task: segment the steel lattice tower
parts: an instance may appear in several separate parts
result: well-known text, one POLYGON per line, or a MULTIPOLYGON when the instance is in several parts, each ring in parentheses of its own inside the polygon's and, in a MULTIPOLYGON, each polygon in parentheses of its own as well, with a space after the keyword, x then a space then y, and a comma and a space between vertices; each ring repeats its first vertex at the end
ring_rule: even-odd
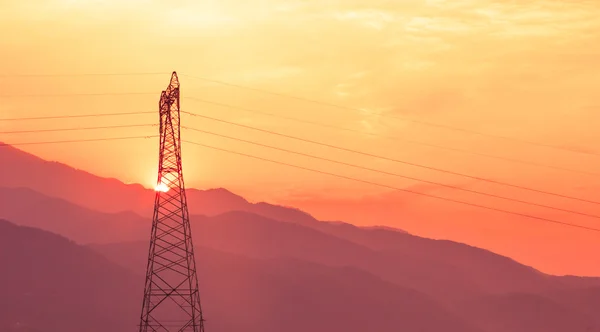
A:
POLYGON ((155 197, 154 210, 146 277, 140 327, 140 332, 160 331, 164 332, 177 331, 203 332, 204 328, 191 234, 188 210, 182 171, 180 128, 180 86, 176 72, 173 72, 169 86, 162 92, 159 104, 160 122, 160 144, 158 178, 155 197))

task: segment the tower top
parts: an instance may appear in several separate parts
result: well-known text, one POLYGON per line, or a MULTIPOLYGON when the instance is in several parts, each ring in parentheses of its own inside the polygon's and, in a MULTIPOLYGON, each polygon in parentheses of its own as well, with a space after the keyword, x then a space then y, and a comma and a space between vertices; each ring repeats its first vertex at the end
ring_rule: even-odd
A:
POLYGON ((178 76, 175 70, 174 72, 173 70, 169 86, 175 89, 179 88, 180 82, 179 84, 178 76))
POLYGON ((173 99, 174 98, 178 98, 178 90, 180 87, 180 85, 177 74, 174 70, 173 72, 168 87, 164 90, 162 95, 161 96, 161 101, 165 98, 173 99), (177 91, 177 94, 173 94, 174 91, 177 91))

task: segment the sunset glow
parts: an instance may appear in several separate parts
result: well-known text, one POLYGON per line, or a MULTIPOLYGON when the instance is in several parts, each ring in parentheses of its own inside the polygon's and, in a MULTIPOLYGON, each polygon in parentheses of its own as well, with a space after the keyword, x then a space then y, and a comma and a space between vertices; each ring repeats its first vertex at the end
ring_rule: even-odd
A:
POLYGON ((90 0, 0 0, 0 81, 0 300, 0 331, 125 332, 137 326, 139 331, 190 332, 372 331, 517 332, 600 332, 600 96, 600 0, 90 0))
MULTIPOLYGON (((343 220, 359 225, 386 224, 426 237, 450 239, 489 249, 551 273, 600 274, 593 252, 600 252, 600 240, 586 232, 433 199, 367 183, 371 182, 592 227, 598 224, 590 218, 479 195, 418 181, 413 178, 593 214, 597 205, 484 182, 476 178, 490 179, 591 200, 600 193, 598 145, 600 138, 600 1, 523 1, 467 0, 446 1, 420 0, 393 1, 375 0, 324 1, 268 0, 186 1, 176 4, 166 1, 87 1, 39 0, 32 1, 0 1, 0 28, 7 32, 0 40, 2 74, 25 74, 3 81, 0 118, 126 112, 155 112, 161 92, 174 69, 180 74, 182 110, 203 116, 182 115, 182 125, 203 131, 182 130, 183 170, 187 188, 225 188, 253 202, 264 201, 300 208, 323 220, 343 220), (364 152, 359 154, 274 135, 269 131, 364 152), (376 170, 372 171, 305 157, 304 153, 376 170), (254 159, 192 144, 199 143, 258 157, 254 159), (281 162, 341 175, 337 177, 285 166, 281 162), (440 169, 472 176, 468 178, 433 170, 440 169), (386 156, 389 160, 373 158, 369 154, 386 156), (60 75, 89 73, 102 75, 60 75)), ((59 161, 95 174, 129 183, 143 183, 151 190, 167 192, 167 185, 154 185, 159 142, 156 113, 104 118, 53 119, 36 122, 0 122, 0 132, 95 126, 149 125, 107 130, 31 133, 0 135, 0 141, 19 143, 128 136, 147 138, 77 144, 24 145, 19 148, 48 160, 59 161)))
POLYGON ((159 183, 161 184, 156 185, 154 189, 155 191, 164 192, 168 192, 170 188, 165 184, 163 183, 159 183))

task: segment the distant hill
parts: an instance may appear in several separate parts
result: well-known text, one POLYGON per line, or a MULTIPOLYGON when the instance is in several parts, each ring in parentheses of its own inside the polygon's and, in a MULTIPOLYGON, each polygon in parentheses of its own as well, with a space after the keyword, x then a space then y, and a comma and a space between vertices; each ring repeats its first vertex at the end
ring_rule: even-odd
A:
MULTIPOLYGON (((61 163, 48 161, 12 147, 5 147, 0 150, 0 160, 3 160, 3 172, 0 172, 0 187, 13 188, 27 188, 48 196, 62 199, 93 210, 109 213, 116 213, 128 211, 134 212, 140 216, 151 217, 155 192, 138 184, 125 184, 115 179, 103 178, 61 163)), ((277 220, 296 223, 313 227, 326 227, 334 231, 343 231, 338 227, 333 227, 328 223, 320 222, 307 213, 294 208, 278 206, 266 203, 251 203, 225 189, 219 188, 206 190, 186 189, 189 209, 191 214, 212 216, 231 211, 244 211, 253 213, 277 220)), ((346 229, 347 233, 354 229, 346 229)))
MULTIPOLYGON (((599 289, 590 293, 585 290, 564 290, 557 294, 512 293, 476 296, 470 299, 456 302, 450 306, 450 310, 482 331, 491 332, 588 332, 600 332, 599 318, 595 313, 600 296, 599 289)), ((251 283, 262 278, 256 275, 238 274, 237 269, 242 266, 248 267, 244 256, 219 252, 205 248, 196 251, 201 287, 208 290, 205 298, 207 303, 212 303, 211 288, 224 282, 237 285, 251 283), (219 271, 223 269, 232 272, 228 276, 235 276, 240 279, 214 280, 210 276, 214 275, 215 268, 219 271)), ((147 252, 147 243, 140 242, 102 245, 95 245, 91 247, 117 263, 132 270, 141 276, 145 268, 144 262, 147 252)), ((260 271, 254 271, 259 274, 267 270, 273 272, 274 265, 264 265, 268 262, 280 262, 275 271, 288 272, 292 279, 306 274, 310 267, 319 265, 304 263, 302 261, 285 259, 272 259, 268 260, 251 260, 257 262, 264 262, 260 271), (288 264, 296 261, 298 265, 288 264)), ((344 275, 359 279, 370 275, 353 268, 336 268, 344 275)), ((408 324, 401 323, 408 331, 421 331, 408 324)), ((244 297, 248 295, 247 290, 233 289, 234 293, 240 293, 244 297)), ((383 296, 377 290, 370 290, 372 297, 383 296)), ((235 296, 231 298, 227 297, 225 301, 236 301, 236 307, 240 304, 235 296)), ((361 285, 362 281, 356 280, 353 286, 361 285)), ((315 292, 307 291, 308 296, 314 296, 315 292)), ((252 293, 252 296, 260 297, 260 294, 252 293)), ((365 316, 374 317, 366 311, 365 316)), ((303 287, 299 281, 297 287, 303 287)), ((297 302, 299 297, 292 297, 297 302)), ((264 279, 267 283, 271 279, 264 279)), ((230 307, 231 303, 224 305, 230 307)), ((274 284, 274 290, 278 287, 274 284)))
POLYGON ((558 301, 547 295, 520 293, 509 293, 500 295, 486 296, 467 302, 457 310, 462 312, 464 317, 469 319, 485 330, 491 332, 560 332, 577 331, 596 332, 600 331, 600 319, 596 312, 587 312, 591 307, 584 310, 558 301))
POLYGON ((543 291, 560 287, 559 281, 507 258, 476 248, 448 241, 436 241, 405 234, 397 234, 393 242, 397 244, 395 249, 381 250, 362 245, 348 239, 299 225, 284 223, 243 212, 231 212, 213 217, 195 218, 193 228, 195 242, 223 251, 247 255, 258 258, 292 257, 332 266, 354 266, 378 275, 390 281, 435 295, 441 299, 452 298, 460 298, 482 293, 500 293, 510 291, 543 291))
MULTIPOLYGON (((560 289, 564 286, 561 278, 548 276, 505 257, 477 248, 449 241, 429 240, 400 232, 378 229, 365 229, 342 224, 324 223, 321 227, 282 222, 247 212, 234 211, 212 217, 191 216, 194 243, 222 251, 241 254, 259 259, 268 258, 294 258, 335 267, 352 266, 368 271, 396 284, 417 289, 444 300, 470 297, 485 293, 522 292, 543 292, 555 289, 560 289)), ((12 220, 23 225, 37 227, 69 237, 79 243, 107 243, 148 240, 150 229, 150 220, 131 213, 103 213, 80 207, 66 201, 45 196, 28 189, 16 189, 0 188, 0 217, 12 220)))
POLYGON ((127 185, 118 180, 99 177, 87 172, 56 162, 46 161, 38 157, 12 147, 3 147, 0 151, 0 158, 3 170, 0 174, 0 187, 25 187, 50 196, 64 199, 82 206, 105 212, 118 212, 130 210, 136 211, 152 204, 152 193, 139 185, 127 185))
POLYGON ((4 218, 22 225, 34 227, 60 234, 79 243, 98 242, 111 242, 130 241, 134 239, 140 240, 148 238, 150 233, 148 226, 149 219, 140 216, 132 212, 108 213, 100 212, 81 207, 62 199, 47 196, 26 188, 0 188, 0 218, 4 218))
MULTIPOLYGON (((252 332, 307 331, 323 332, 376 330, 381 332, 396 331, 401 327, 414 331, 482 332, 421 293, 385 282, 369 273, 351 268, 333 268, 292 259, 257 260, 201 248, 197 249, 202 299, 208 327, 212 330, 225 332, 244 331, 252 332)), ((143 284, 143 264, 146 247, 143 243, 108 245, 107 255, 124 263, 129 269, 116 265, 88 248, 77 245, 60 236, 32 228, 20 227, 5 221, 0 221, 0 265, 7 268, 0 276, 0 327, 14 332, 22 328, 47 332, 103 331, 125 332, 135 328, 143 284)))

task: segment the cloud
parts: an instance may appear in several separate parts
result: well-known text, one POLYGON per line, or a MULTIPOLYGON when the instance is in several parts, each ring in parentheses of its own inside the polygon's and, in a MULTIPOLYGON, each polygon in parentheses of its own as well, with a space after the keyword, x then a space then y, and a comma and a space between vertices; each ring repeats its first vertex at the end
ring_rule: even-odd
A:
MULTIPOLYGON (((371 111, 361 112, 271 96, 225 86, 208 88, 197 82, 186 82, 186 93, 192 96, 273 112, 285 110, 290 116, 421 141, 482 151, 494 150, 518 158, 531 156, 494 141, 418 125, 413 122, 373 115, 372 111, 424 121, 554 144, 566 144, 594 150, 593 142, 600 141, 600 120, 581 106, 600 104, 596 88, 600 82, 596 68, 600 51, 600 3, 596 1, 420 0, 387 1, 381 0, 324 1, 320 0, 216 1, 127 1, 81 1, 70 7, 62 0, 0 1, 0 27, 5 31, 20 31, 3 37, 0 43, 5 60, 0 66, 2 72, 13 72, 19 67, 31 72, 89 72, 178 71, 371 111)), ((451 164, 454 169, 476 167, 482 161, 465 156, 451 159, 447 154, 437 155, 369 135, 348 135, 285 122, 285 129, 335 143, 335 139, 361 150, 376 149, 382 153, 403 153, 403 157, 438 165, 451 164)), ((27 90, 71 91, 76 84, 66 83, 61 86, 40 81, 33 84, 23 81, 6 86, 6 94, 27 90)), ((140 80, 127 86, 129 90, 160 89, 164 85, 140 80)), ((105 91, 117 86, 89 84, 89 91, 105 91)), ((234 120, 239 112, 211 109, 234 120)), ((562 159, 548 152, 544 160, 562 159)), ((486 170, 493 176, 502 169, 486 170)), ((39 102, 36 109, 48 109, 39 102)))

